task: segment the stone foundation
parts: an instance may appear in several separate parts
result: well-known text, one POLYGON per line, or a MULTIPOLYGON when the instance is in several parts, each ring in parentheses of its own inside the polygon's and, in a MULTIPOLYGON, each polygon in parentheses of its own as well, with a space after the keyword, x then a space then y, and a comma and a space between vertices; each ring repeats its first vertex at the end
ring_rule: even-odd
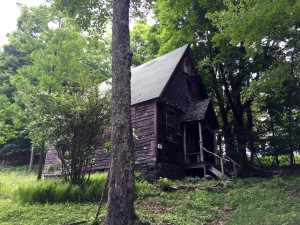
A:
POLYGON ((165 163, 159 163, 151 162, 153 163, 148 163, 135 165, 135 170, 136 172, 140 172, 143 178, 149 181, 155 181, 157 180, 161 177, 166 177, 170 179, 180 179, 184 177, 185 175, 184 171, 182 168, 165 163))

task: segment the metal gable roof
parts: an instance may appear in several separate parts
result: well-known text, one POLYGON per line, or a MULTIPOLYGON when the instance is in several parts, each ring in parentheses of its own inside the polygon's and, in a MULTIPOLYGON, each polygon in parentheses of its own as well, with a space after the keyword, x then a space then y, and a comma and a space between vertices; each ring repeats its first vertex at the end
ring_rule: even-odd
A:
POLYGON ((171 76, 176 68, 182 57, 189 45, 185 45, 173 51, 150 61, 135 68, 131 70, 132 75, 131 76, 131 105, 132 105, 149 100, 160 97, 161 94, 168 82, 171 76))

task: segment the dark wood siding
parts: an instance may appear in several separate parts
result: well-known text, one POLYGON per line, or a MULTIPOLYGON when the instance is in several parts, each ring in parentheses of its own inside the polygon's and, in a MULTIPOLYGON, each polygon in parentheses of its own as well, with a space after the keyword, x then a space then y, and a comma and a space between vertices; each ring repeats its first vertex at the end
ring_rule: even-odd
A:
POLYGON ((132 106, 132 117, 132 126, 136 131, 137 139, 134 139, 135 159, 135 164, 147 163, 156 160, 155 137, 155 101, 148 101, 138 105, 132 106))
POLYGON ((181 70, 180 66, 176 73, 172 77, 162 96, 162 100, 166 102, 167 104, 172 106, 180 110, 185 111, 186 109, 190 104, 192 102, 206 98, 204 97, 202 93, 200 86, 201 86, 200 82, 198 78, 194 76, 189 76, 181 70))
POLYGON ((167 105, 161 102, 157 102, 157 143, 161 145, 163 149, 157 149, 157 161, 167 163, 174 165, 181 165, 183 162, 183 144, 182 139, 183 141, 182 135, 181 120, 184 113, 175 108, 167 105), (174 114, 174 130, 175 135, 173 140, 167 139, 166 122, 166 116, 167 112, 174 114))
MULTIPOLYGON (((155 120, 154 105, 154 101, 148 101, 150 102, 145 102, 141 104, 136 105, 131 107, 132 125, 133 129, 136 131, 134 140, 135 158, 135 164, 139 164, 151 162, 156 160, 155 143, 155 125, 154 127, 155 120)), ((109 158, 103 145, 101 145, 96 152, 97 153, 95 169, 98 170, 108 168, 109 158)))
MULTIPOLYGON (((93 166, 93 170, 99 171, 100 170, 107 169, 109 166, 109 155, 106 150, 105 147, 104 143, 99 143, 99 147, 96 150, 95 165, 93 166)), ((109 140, 110 138, 110 128, 108 128, 104 133, 105 138, 109 140)))
MULTIPOLYGON (((135 164, 141 164, 156 161, 156 151, 155 128, 155 101, 149 101, 133 106, 131 111, 132 117, 132 126, 136 131, 136 135, 137 139, 134 138, 135 158, 135 164)), ((109 164, 109 156, 105 148, 104 143, 100 143, 96 151, 95 164, 92 169, 95 171, 104 170, 108 168, 109 164)), ((51 149, 47 154, 46 166, 48 167, 51 165, 56 164, 59 160, 56 153, 55 149, 51 149)), ((109 129, 105 132, 105 136, 109 139, 109 129)))
POLYGON ((207 98, 207 94, 203 88, 203 84, 201 78, 196 75, 195 71, 188 73, 184 67, 184 62, 187 66, 189 62, 189 57, 185 57, 182 61, 168 83, 161 97, 161 102, 157 102, 157 143, 162 145, 162 149, 157 149, 157 162, 169 163, 173 165, 181 166, 184 160, 183 143, 183 126, 181 122, 183 118, 184 113, 189 105, 193 102, 207 98), (168 140, 167 136, 166 125, 166 114, 168 111, 172 112, 175 116, 175 139, 172 141, 168 140))

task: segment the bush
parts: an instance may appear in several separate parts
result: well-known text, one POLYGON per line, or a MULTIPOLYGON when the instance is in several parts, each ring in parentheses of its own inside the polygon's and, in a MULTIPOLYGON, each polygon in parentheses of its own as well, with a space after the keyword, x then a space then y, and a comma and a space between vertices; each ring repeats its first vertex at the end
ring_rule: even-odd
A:
MULTIPOLYGON (((81 186, 70 183, 72 182, 59 179, 56 180, 52 179, 47 179, 40 181, 34 183, 26 186, 25 185, 18 187, 17 194, 23 203, 43 203, 61 203, 69 201, 70 202, 92 202, 99 201, 101 197, 107 178, 107 173, 97 173, 91 175, 89 181, 85 181, 81 186)), ((148 182, 142 179, 139 174, 137 174, 135 184, 135 197, 142 199, 150 196, 154 196, 156 193, 148 182)), ((166 178, 162 178, 158 181, 160 187, 164 190, 168 190, 172 183, 173 182, 166 178)), ((108 187, 103 198, 107 200, 108 193, 108 187)))
POLYGON ((166 191, 170 190, 171 184, 172 186, 172 181, 167 178, 164 178, 160 177, 160 178, 157 182, 161 190, 166 191))
POLYGON ((155 192, 151 187, 151 185, 146 181, 142 181, 143 180, 139 181, 136 181, 135 184, 135 198, 143 199, 148 197, 151 196, 155 196, 156 193, 155 192))
MULTIPOLYGON (((88 201, 99 201, 103 191, 107 178, 108 173, 97 173, 92 175, 91 174, 90 181, 83 185, 85 194, 84 199, 88 201)), ((105 200, 106 199, 108 194, 108 187, 107 189, 104 196, 105 200)))
POLYGON ((63 183, 58 184, 55 189, 54 198, 54 202, 58 202, 56 203, 70 201, 74 200, 72 198, 71 200, 70 192, 71 188, 71 184, 70 183, 66 183, 62 182, 63 183))
MULTIPOLYGON (((60 179, 56 180, 52 179, 47 179, 25 186, 20 186, 17 191, 17 194, 20 198, 22 202, 31 203, 31 204, 36 203, 60 203, 69 201, 72 202, 88 201, 92 202, 99 201, 107 178, 107 173, 98 173, 91 175, 90 180, 86 182, 80 186, 71 184, 71 182, 60 179)), ((107 197, 107 190, 104 196, 107 197)))

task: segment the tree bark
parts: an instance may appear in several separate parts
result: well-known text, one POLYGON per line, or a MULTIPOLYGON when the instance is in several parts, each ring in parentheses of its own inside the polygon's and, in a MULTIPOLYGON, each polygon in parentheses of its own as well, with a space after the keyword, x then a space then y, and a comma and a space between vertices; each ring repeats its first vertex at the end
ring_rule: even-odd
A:
POLYGON ((41 146, 41 151, 39 160, 39 164, 38 173, 37 180, 40 180, 42 176, 43 167, 45 154, 44 155, 45 149, 45 142, 43 139, 41 146))
POLYGON ((220 112, 222 123, 222 127, 221 127, 223 134, 225 146, 225 151, 228 156, 234 159, 236 154, 234 151, 233 142, 233 136, 231 130, 231 126, 228 120, 229 105, 225 106, 224 100, 224 96, 222 96, 218 85, 219 81, 217 79, 217 74, 213 71, 215 70, 211 69, 210 72, 212 80, 212 85, 220 112))
POLYGON ((34 149, 33 147, 31 151, 30 164, 29 165, 28 172, 31 172, 33 168, 34 160, 34 149))
POLYGON ((136 218, 133 204, 134 200, 134 158, 133 139, 131 121, 131 104, 130 81, 131 74, 130 70, 132 54, 130 50, 129 29, 129 0, 114 0, 113 5, 113 25, 112 48, 112 122, 111 139, 112 143, 111 152, 111 168, 109 182, 108 202, 107 213, 104 223, 106 225, 130 225, 134 224, 136 218))
POLYGON ((292 78, 294 75, 294 69, 293 65, 294 61, 294 55, 293 53, 291 59, 290 78, 288 94, 288 129, 289 143, 290 161, 290 170, 293 170, 294 164, 294 153, 292 141, 293 141, 292 126, 292 89, 292 78))

